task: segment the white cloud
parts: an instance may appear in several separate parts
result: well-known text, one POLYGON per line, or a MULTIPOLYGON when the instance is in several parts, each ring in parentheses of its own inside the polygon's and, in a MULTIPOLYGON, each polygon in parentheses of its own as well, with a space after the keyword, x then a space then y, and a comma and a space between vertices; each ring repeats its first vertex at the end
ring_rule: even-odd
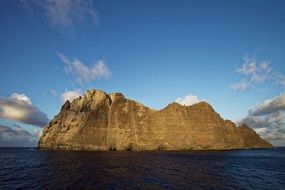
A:
POLYGON ((285 93, 284 93, 272 98, 264 101, 253 108, 249 110, 249 112, 247 116, 236 123, 239 125, 245 123, 253 128, 259 134, 263 137, 268 140, 279 140, 281 139, 285 141, 285 93))
POLYGON ((201 101, 197 96, 190 94, 191 95, 186 95, 186 96, 182 98, 180 97, 175 100, 175 102, 176 102, 182 105, 189 106, 197 103, 201 101))
POLYGON ((256 56, 254 55, 252 56, 246 56, 242 59, 244 59, 244 63, 241 67, 236 70, 236 72, 244 76, 244 78, 239 82, 230 85, 230 88, 237 91, 245 91, 258 84, 261 84, 267 81, 272 81, 284 87, 285 87, 285 77, 283 74, 276 71, 269 65, 272 64, 268 61, 262 60, 258 60, 256 56))
POLYGON ((242 82, 235 83, 230 85, 230 87, 234 90, 239 91, 243 91, 248 90, 250 86, 250 82, 244 81, 240 81, 242 82))
POLYGON ((6 98, 0 98, 0 117, 3 118, 19 121, 25 123, 34 125, 38 126, 42 126, 48 123, 49 119, 47 117, 44 113, 34 106, 33 106, 31 101, 29 97, 28 97, 24 94, 13 93, 10 97, 6 98))
POLYGON ((83 63, 81 60, 77 59, 69 60, 64 54, 60 53, 58 53, 58 55, 63 63, 65 64, 65 70, 66 74, 74 76, 79 84, 89 83, 93 81, 93 80, 106 79, 110 77, 111 73, 107 66, 106 62, 104 60, 100 60, 93 64, 94 65, 89 66, 83 63))
POLYGON ((267 77, 267 75, 271 70, 269 61, 258 61, 256 57, 254 56, 245 56, 244 59, 244 63, 241 68, 239 68, 238 67, 237 72, 241 74, 250 75, 252 80, 254 81, 256 80, 257 82, 265 80, 267 77))
POLYGON ((42 11, 51 27, 55 28, 61 32, 71 32, 78 29, 82 22, 89 21, 94 24, 98 23, 99 19, 98 15, 94 8, 92 0, 43 0, 39 1, 35 0, 29 1, 23 0, 23 4, 31 10, 35 7, 36 8, 41 8, 42 11))
POLYGON ((69 90, 71 91, 66 90, 65 92, 61 94, 61 98, 62 102, 66 102, 68 99, 71 103, 71 101, 78 97, 82 95, 81 89, 76 89, 74 90, 69 90))
POLYGON ((255 56, 245 56, 244 59, 244 63, 241 68, 237 69, 237 72, 241 74, 251 75, 254 81, 255 78, 257 78, 259 82, 260 79, 258 78, 266 78, 266 74, 267 74, 271 71, 270 62, 268 61, 263 60, 259 62, 255 56))
POLYGON ((19 100, 25 102, 30 105, 32 105, 32 103, 29 97, 28 97, 24 94, 13 93, 10 97, 12 100, 18 101, 19 100))

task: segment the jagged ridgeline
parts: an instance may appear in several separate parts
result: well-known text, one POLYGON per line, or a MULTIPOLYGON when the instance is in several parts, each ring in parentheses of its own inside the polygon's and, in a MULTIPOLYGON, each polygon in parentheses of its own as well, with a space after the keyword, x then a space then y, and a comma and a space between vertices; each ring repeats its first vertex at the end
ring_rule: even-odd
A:
POLYGON ((244 124, 237 128, 233 122, 221 118, 208 103, 202 102, 189 106, 183 106, 176 103, 172 103, 159 111, 151 109, 137 102, 127 99, 120 93, 114 93, 108 94, 102 91, 93 89, 88 91, 84 96, 74 99, 71 103, 68 101, 63 105, 58 115, 56 115, 44 129, 38 144, 38 149, 71 150, 176 150, 221 150, 251 148, 272 148, 271 144, 263 139, 249 127, 244 124))

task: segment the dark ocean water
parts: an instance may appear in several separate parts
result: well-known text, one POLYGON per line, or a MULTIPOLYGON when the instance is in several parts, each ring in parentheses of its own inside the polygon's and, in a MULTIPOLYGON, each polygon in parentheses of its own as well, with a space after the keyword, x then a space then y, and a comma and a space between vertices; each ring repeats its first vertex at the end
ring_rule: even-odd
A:
POLYGON ((42 151, 32 148, 0 148, 0 189, 60 189, 153 189, 271 189, 285 189, 285 148, 281 148, 262 150, 211 151, 195 151, 189 152, 183 151, 149 152, 93 152, 71 151, 42 151))

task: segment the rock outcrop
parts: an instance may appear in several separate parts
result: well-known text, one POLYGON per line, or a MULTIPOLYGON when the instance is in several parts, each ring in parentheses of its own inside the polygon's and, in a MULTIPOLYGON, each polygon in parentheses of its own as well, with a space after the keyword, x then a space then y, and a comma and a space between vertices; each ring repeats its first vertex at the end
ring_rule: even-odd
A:
POLYGON ((43 133, 38 144, 39 149, 104 150, 208 150, 222 150, 252 148, 272 148, 271 144, 264 140, 250 128, 244 124, 237 128, 233 122, 221 118, 208 103, 202 102, 189 106, 183 106, 173 102, 163 109, 156 111, 134 101, 127 99, 120 93, 114 93, 108 94, 102 91, 96 90, 88 90, 84 96, 74 99, 71 103, 68 101, 63 105, 59 114, 44 128, 43 133))

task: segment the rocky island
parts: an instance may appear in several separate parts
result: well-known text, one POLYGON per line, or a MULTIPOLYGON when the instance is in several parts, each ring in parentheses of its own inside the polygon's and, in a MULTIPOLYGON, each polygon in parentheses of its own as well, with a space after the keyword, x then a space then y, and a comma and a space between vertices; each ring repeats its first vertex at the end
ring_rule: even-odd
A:
POLYGON ((132 150, 136 151, 145 150, 223 150, 238 149, 261 148, 269 148, 273 147, 270 143, 263 139, 253 130, 245 124, 238 127, 229 120, 224 120, 207 102, 202 102, 189 106, 184 106, 177 103, 172 103, 160 110, 153 110, 135 101, 127 99, 120 93, 114 93, 108 94, 99 90, 88 90, 84 96, 76 98, 72 102, 66 101, 62 107, 58 115, 55 116, 44 129, 38 144, 38 149, 69 150, 86 150, 90 151, 101 150, 105 151, 124 150, 132 150))

